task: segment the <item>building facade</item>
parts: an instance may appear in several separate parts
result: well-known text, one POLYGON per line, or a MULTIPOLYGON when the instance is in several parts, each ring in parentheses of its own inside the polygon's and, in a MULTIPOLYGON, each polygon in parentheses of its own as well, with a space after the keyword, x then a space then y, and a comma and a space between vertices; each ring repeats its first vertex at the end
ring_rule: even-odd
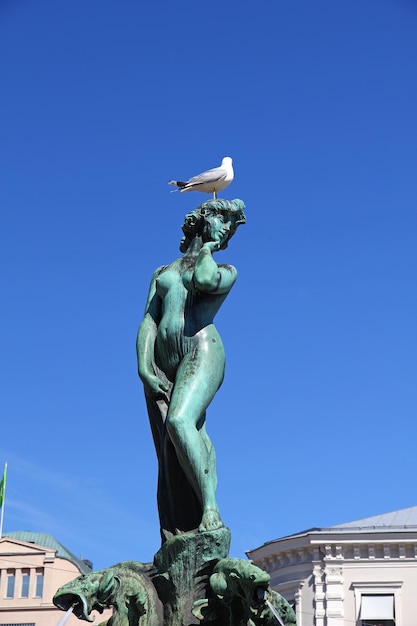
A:
MULTIPOLYGON (((78 559, 50 535, 45 533, 19 532, 6 533, 0 540, 0 626, 56 626, 64 613, 53 605, 52 599, 58 588, 82 574, 90 572, 92 568, 91 563, 78 559)), ((112 610, 107 610, 101 615, 94 613, 93 624, 98 624, 111 616, 112 610)), ((71 614, 66 624, 70 626, 78 626, 81 622, 71 614)))
POLYGON ((298 626, 417 626, 417 506, 393 512, 327 528, 315 528, 269 542, 246 553, 257 565, 271 574, 271 587, 285 597, 295 608, 298 626))

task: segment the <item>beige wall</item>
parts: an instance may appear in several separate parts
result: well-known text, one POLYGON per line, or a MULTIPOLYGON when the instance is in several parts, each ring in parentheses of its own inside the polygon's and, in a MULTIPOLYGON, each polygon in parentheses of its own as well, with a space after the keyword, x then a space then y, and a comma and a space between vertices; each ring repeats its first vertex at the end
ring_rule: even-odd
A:
MULTIPOLYGON (((3 536, 0 540, 0 625, 7 624, 34 624, 38 626, 55 626, 64 614, 52 604, 52 599, 58 588, 77 577, 81 573, 76 565, 68 560, 56 557, 55 551, 3 536), (21 598, 22 582, 22 575, 25 571, 30 574, 29 594, 27 598, 21 598), (15 573, 15 585, 13 598, 6 598, 8 573, 15 573), (44 579, 42 597, 36 597, 36 574, 44 572, 44 579)), ((107 610, 101 615, 95 612, 91 615, 95 618, 93 624, 98 624, 111 616, 112 610, 107 610)), ((79 626, 82 622, 72 615, 67 622, 67 626, 79 626)))

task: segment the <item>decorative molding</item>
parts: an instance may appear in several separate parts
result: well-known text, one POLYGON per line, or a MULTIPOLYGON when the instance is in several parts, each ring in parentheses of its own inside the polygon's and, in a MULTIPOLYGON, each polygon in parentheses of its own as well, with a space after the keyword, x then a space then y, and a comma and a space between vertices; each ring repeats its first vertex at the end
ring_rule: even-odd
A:
POLYGON ((295 594, 294 595, 295 610, 296 616, 297 626, 303 626, 302 623, 303 619, 302 602, 302 589, 305 583, 305 581, 301 581, 295 594))

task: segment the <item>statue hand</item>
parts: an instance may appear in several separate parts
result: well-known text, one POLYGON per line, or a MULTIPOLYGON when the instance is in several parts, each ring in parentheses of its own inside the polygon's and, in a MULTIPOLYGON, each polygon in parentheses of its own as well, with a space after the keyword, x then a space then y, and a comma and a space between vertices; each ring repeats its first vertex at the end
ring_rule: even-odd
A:
POLYGON ((211 253, 219 250, 221 245, 221 242, 217 240, 215 241, 209 241, 203 244, 202 249, 206 249, 207 250, 211 253))
POLYGON ((167 394, 169 387, 160 380, 155 374, 150 374, 141 377, 144 385, 147 391, 154 397, 163 397, 167 400, 167 394))

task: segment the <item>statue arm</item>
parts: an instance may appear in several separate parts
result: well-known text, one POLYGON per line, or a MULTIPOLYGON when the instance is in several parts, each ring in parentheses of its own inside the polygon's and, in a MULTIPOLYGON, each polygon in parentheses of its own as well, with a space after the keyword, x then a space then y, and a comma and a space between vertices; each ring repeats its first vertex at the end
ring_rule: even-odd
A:
POLYGON ((237 270, 231 265, 219 267, 212 257, 212 251, 218 248, 217 242, 208 242, 203 245, 201 249, 195 265, 194 274, 193 278, 195 287, 200 291, 218 294, 223 294, 228 293, 236 280, 237 276, 237 270))
POLYGON ((161 315, 161 301, 156 290, 156 280, 162 268, 158 268, 152 278, 145 310, 144 316, 138 330, 136 342, 136 347, 138 367, 138 374, 146 389, 153 395, 162 395, 167 391, 166 387, 155 374, 154 359, 154 350, 158 327, 161 315))

